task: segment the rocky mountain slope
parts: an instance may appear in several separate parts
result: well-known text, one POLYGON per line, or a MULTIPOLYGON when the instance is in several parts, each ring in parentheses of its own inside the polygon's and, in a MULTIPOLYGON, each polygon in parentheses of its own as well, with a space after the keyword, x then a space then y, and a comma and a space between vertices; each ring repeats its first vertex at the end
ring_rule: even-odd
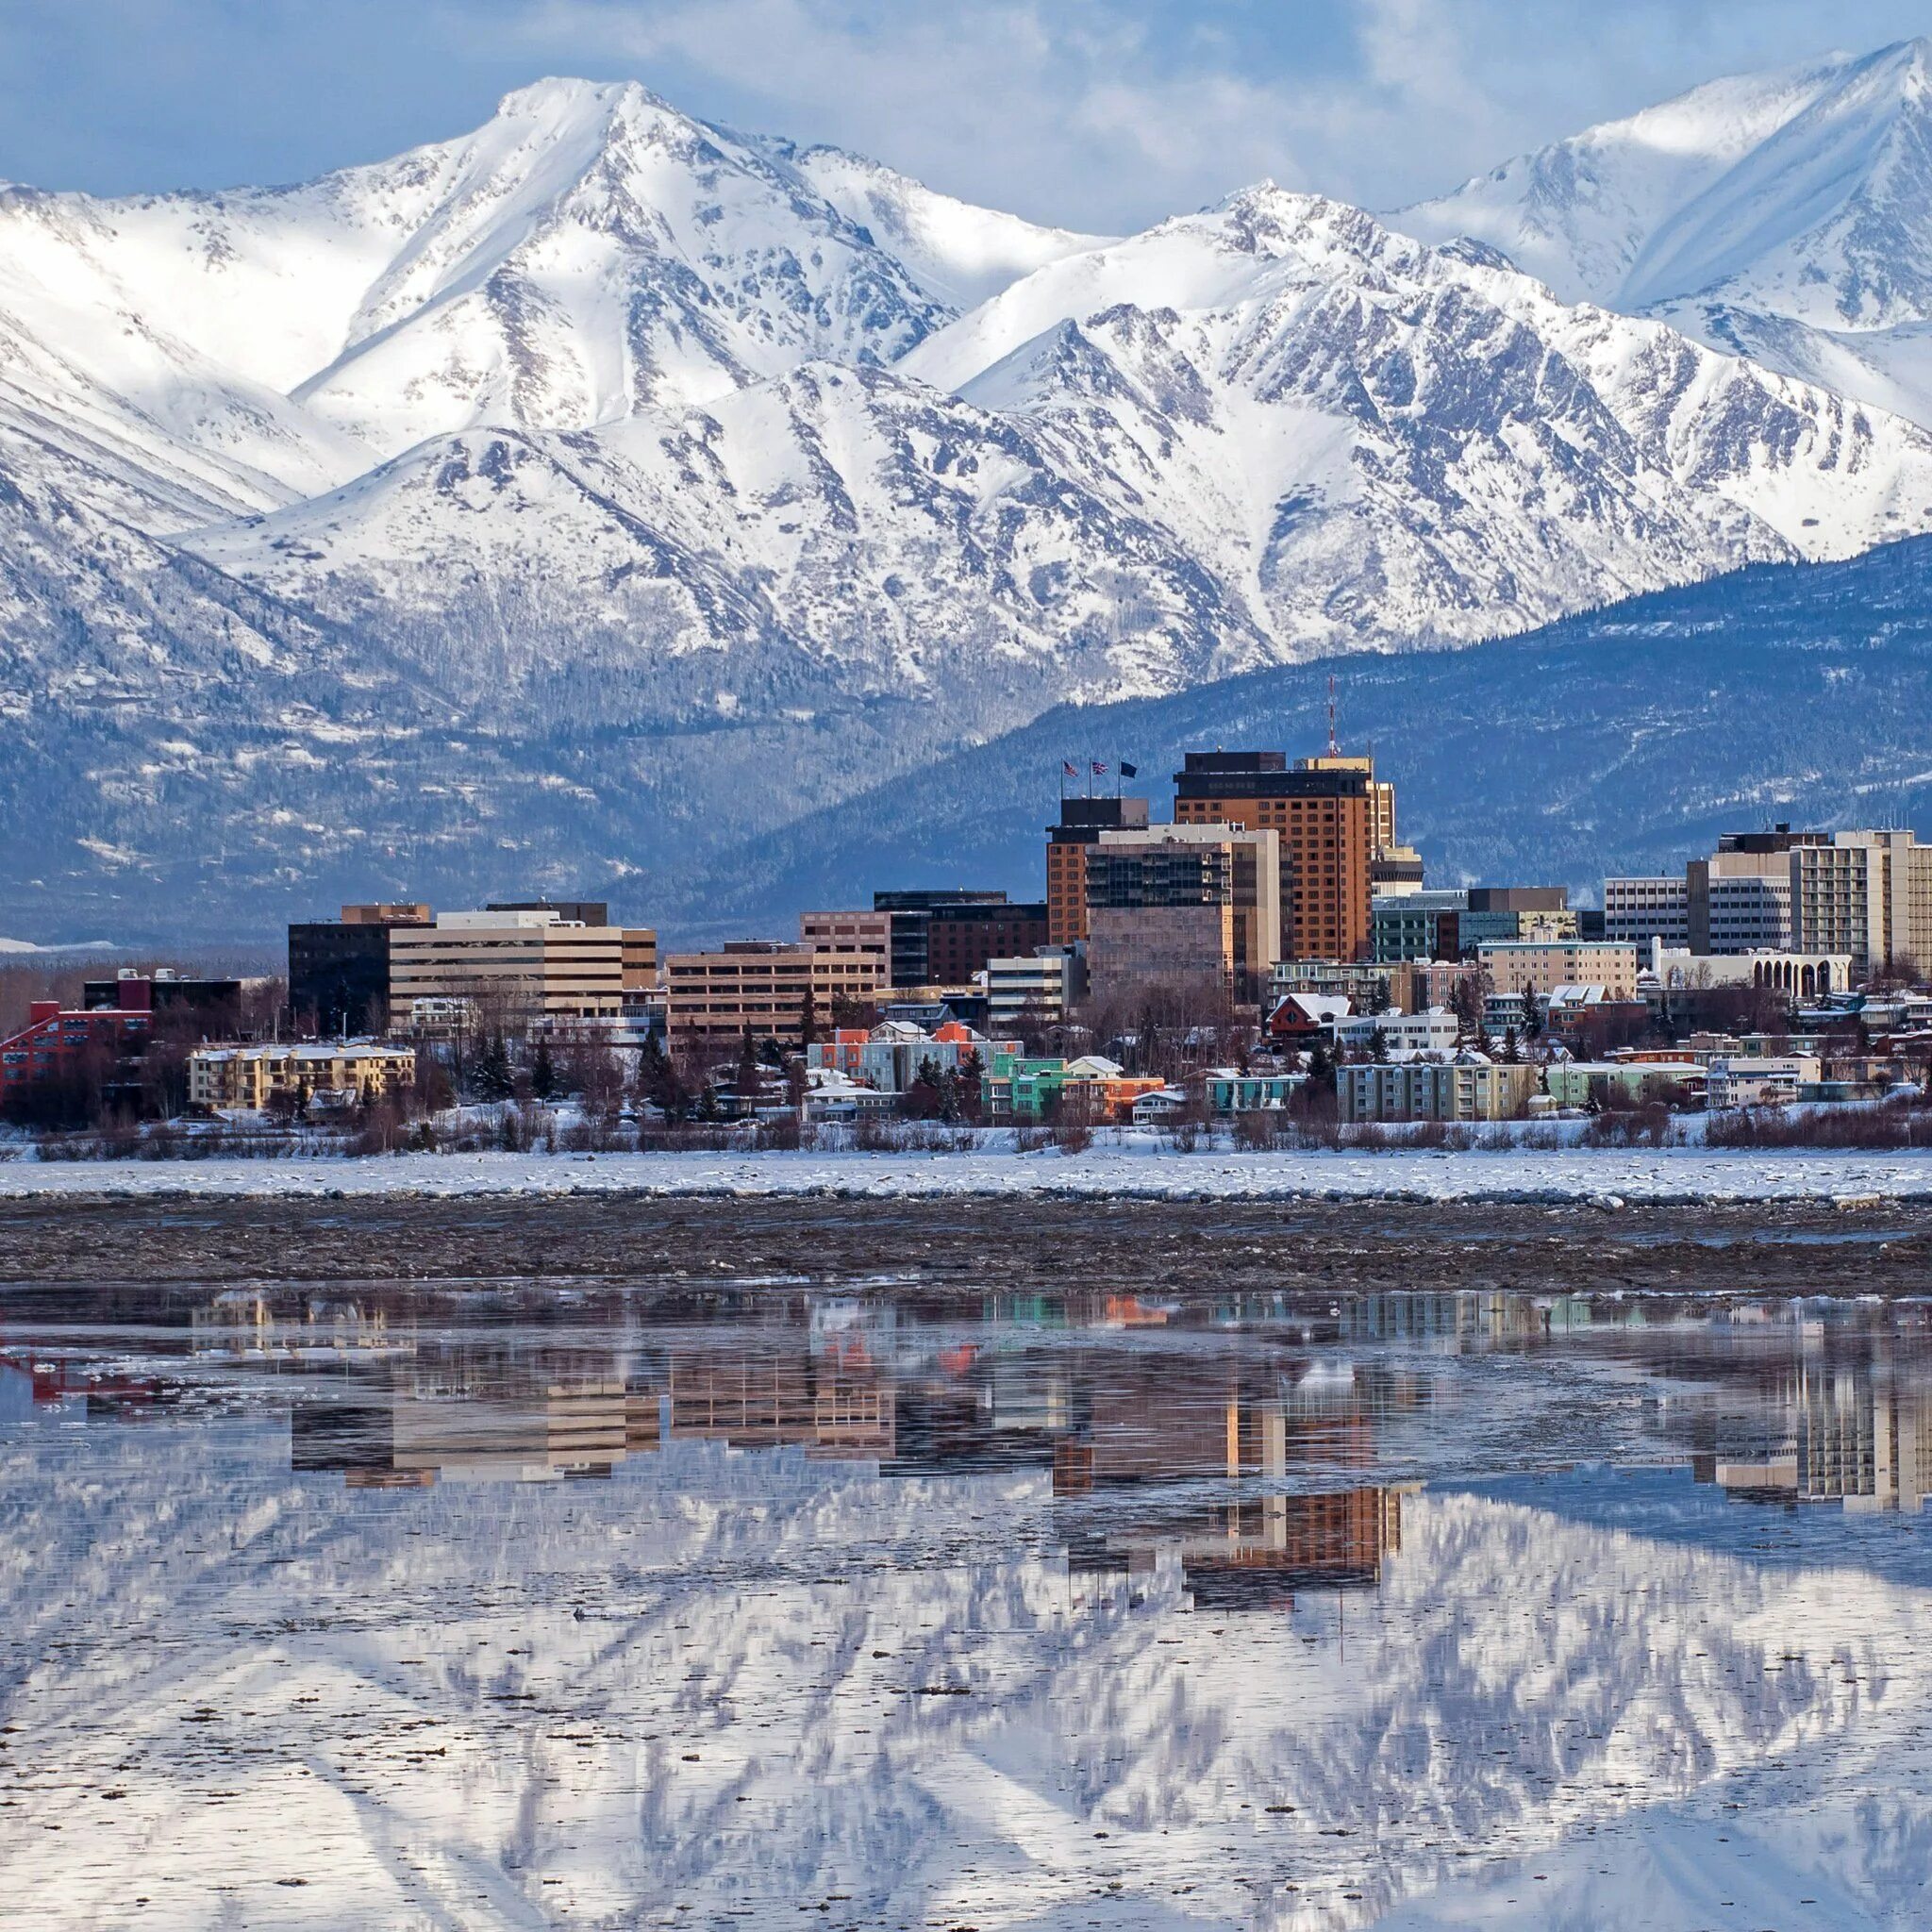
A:
POLYGON ((1451 193, 1391 218, 1403 230, 1436 243, 1465 235, 1496 248, 1559 295, 1658 318, 1717 348, 1932 424, 1932 41, 1920 39, 1859 58, 1838 56, 1789 71, 1719 80, 1665 104, 1519 158, 1451 193))
MULTIPOLYGON (((1864 266, 1840 292, 1868 321, 1904 327, 1926 239, 1902 227, 1882 301, 1876 215, 1803 226, 1827 166, 1777 175, 1761 157, 1826 98, 1865 103, 1869 139, 1831 150, 1904 222, 1918 54, 1896 50, 1657 109, 1724 134, 1591 227, 1555 159, 1507 192, 1554 236, 1541 256, 1500 213, 1482 241, 1431 244, 1352 208, 1264 185, 1119 242, 971 208, 858 157, 704 125, 632 84, 538 83, 475 133, 293 188, 116 200, 0 189, 0 883, 11 928, 196 916, 215 882, 256 890, 265 921, 345 890, 456 892, 598 878, 639 899, 700 896, 723 856, 1071 704, 1158 700, 1317 656, 1470 643, 1753 564, 1842 558, 1932 527, 1932 435, 1914 422, 1594 300, 1656 308, 1641 262, 1696 258, 1688 230, 1661 256, 1655 233, 1757 156, 1763 207, 1790 181, 1789 262, 1829 229, 1864 266)), ((1601 132, 1589 155, 1604 207, 1629 150, 1601 132)), ((1482 229, 1473 191, 1407 228, 1482 229)))

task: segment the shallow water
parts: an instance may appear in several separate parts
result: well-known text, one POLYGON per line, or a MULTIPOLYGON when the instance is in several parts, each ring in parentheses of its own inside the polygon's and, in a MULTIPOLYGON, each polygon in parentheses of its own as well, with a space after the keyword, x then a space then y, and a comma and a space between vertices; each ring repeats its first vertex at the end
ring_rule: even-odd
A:
POLYGON ((1559 1298, 1494 1292, 1162 1300, 1003 1291, 962 1302, 955 1278, 943 1297, 907 1278, 825 1289, 723 1279, 690 1292, 535 1282, 280 1290, 11 1289, 0 1304, 0 1924, 42 1926, 790 1925, 941 1927, 1922 1926, 1932 1874, 1932 1307, 1924 1303, 1559 1298))

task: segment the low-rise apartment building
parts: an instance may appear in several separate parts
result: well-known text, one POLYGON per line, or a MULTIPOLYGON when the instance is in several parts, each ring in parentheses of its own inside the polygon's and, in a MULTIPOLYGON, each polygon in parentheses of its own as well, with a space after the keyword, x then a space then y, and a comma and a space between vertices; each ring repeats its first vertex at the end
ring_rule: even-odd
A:
POLYGON ((278 1091, 307 1101, 325 1095, 348 1100, 374 1100, 415 1083, 416 1055, 413 1048, 387 1043, 308 1043, 203 1046, 191 1053, 188 1064, 189 1103, 207 1109, 263 1108, 278 1091))
POLYGON ((751 941, 728 942, 717 951, 669 955, 664 963, 668 1029, 674 1043, 699 1050, 733 1049, 747 1030, 758 1040, 772 1039, 795 1047, 803 1042, 808 1014, 817 1027, 829 1027, 837 1006, 847 1001, 873 1002, 887 989, 889 966, 873 951, 831 952, 798 943, 751 941))
POLYGON ((1671 1061, 1627 1059, 1601 1061, 1575 1059, 1552 1062, 1543 1069, 1543 1088, 1558 1106, 1574 1108, 1608 1106, 1634 1106, 1652 1101, 1696 1100, 1704 1095, 1707 1077, 1706 1068, 1693 1059, 1671 1061))
POLYGON ((1637 996, 1638 954, 1629 942, 1593 941, 1571 940, 1492 941, 1478 946, 1477 961, 1489 975, 1491 989, 1498 993, 1546 992, 1557 986, 1600 986, 1611 1000, 1631 1000, 1637 996))
POLYGON ((1494 1061, 1466 1053, 1446 1063, 1420 1060, 1345 1066, 1337 1071, 1338 1113, 1344 1123, 1472 1122, 1514 1119, 1525 1113, 1537 1090, 1540 1069, 1527 1064, 1494 1061))

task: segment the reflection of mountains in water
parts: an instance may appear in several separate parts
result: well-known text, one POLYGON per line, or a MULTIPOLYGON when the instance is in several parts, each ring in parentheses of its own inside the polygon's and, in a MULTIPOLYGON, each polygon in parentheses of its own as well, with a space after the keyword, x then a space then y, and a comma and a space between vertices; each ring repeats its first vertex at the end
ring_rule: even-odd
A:
MULTIPOLYGON (((88 1861, 41 1828, 71 1796, 36 1788, 0 1820, 0 1858, 35 1899, 86 1905, 87 1874, 197 1855, 223 1886, 303 1871, 310 1924, 431 1921, 485 1882, 508 1893, 472 1923, 525 1924, 546 1878, 571 1889, 574 1914, 624 1924, 685 1904, 696 1924, 844 1895, 858 1923, 1055 1923, 1108 1884, 1148 1917, 1183 1884, 1202 1923, 1348 1926, 1433 1888, 1462 1850, 1510 1859, 1663 1801, 1735 1795, 1763 1826, 1818 1797, 1823 1772, 1899 1776, 1927 1707, 1919 1593, 1845 1571, 1775 1576, 1755 1563, 1471 1495, 1407 1499, 1401 1550, 1367 1616, 1324 1594, 1215 1636, 1212 1593, 1182 1594, 1184 1552, 1163 1553, 1126 1588, 1068 1568, 1044 1535, 1069 1507, 1172 1500, 1144 1483, 1056 1498, 1049 1469, 884 1476, 863 1462, 671 1437, 587 1486, 459 1484, 355 1496, 290 1478, 280 1427, 258 1417, 45 1432, 0 1450, 4 1546, 39 1557, 0 1570, 8 1720, 60 1733, 72 1772, 130 1792, 91 1824, 88 1861), (211 1757, 182 1713, 221 1712, 223 1755, 211 1757), (198 1820, 192 1840, 152 1828, 174 1803, 198 1820), (1267 1807, 1286 1807, 1276 1839, 1256 1833, 1267 1807), (238 1783, 234 1753, 260 1765, 238 1783)), ((1906 1910, 1918 1844, 1912 1815, 1880 1807, 1848 1819, 1829 1856, 1874 1903, 1906 1910)), ((1269 1535, 1263 1496, 1231 1519, 1241 1535, 1269 1535)))

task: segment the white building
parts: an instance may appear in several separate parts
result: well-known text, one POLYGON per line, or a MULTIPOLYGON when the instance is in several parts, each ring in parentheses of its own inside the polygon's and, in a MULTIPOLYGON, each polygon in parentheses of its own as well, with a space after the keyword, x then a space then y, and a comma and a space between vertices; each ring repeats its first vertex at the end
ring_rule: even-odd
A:
POLYGON ((1459 1038, 1459 1024, 1455 1014, 1444 1008, 1433 1008, 1416 1015, 1391 1011, 1374 1015, 1338 1015, 1331 1025, 1338 1044, 1354 1050, 1370 1049, 1379 1032, 1382 1048, 1386 1052, 1453 1052, 1459 1038))
POLYGON ((1707 1063, 1707 1104, 1715 1108, 1743 1106, 1778 1104, 1797 1100, 1801 1086, 1817 1084, 1823 1077, 1822 1061, 1816 1057, 1792 1055, 1762 1057, 1713 1056, 1707 1063))
POLYGON ((1024 957, 990 958, 984 973, 989 1003, 989 1026, 995 1032, 1013 1029, 1028 1018, 1041 1024, 1059 1024, 1079 995, 1080 957, 1068 947, 1024 957))
POLYGON ((1689 887, 1685 875, 1607 877, 1604 882, 1605 941, 1647 948, 1655 939, 1674 946, 1688 946, 1690 924, 1689 887))

